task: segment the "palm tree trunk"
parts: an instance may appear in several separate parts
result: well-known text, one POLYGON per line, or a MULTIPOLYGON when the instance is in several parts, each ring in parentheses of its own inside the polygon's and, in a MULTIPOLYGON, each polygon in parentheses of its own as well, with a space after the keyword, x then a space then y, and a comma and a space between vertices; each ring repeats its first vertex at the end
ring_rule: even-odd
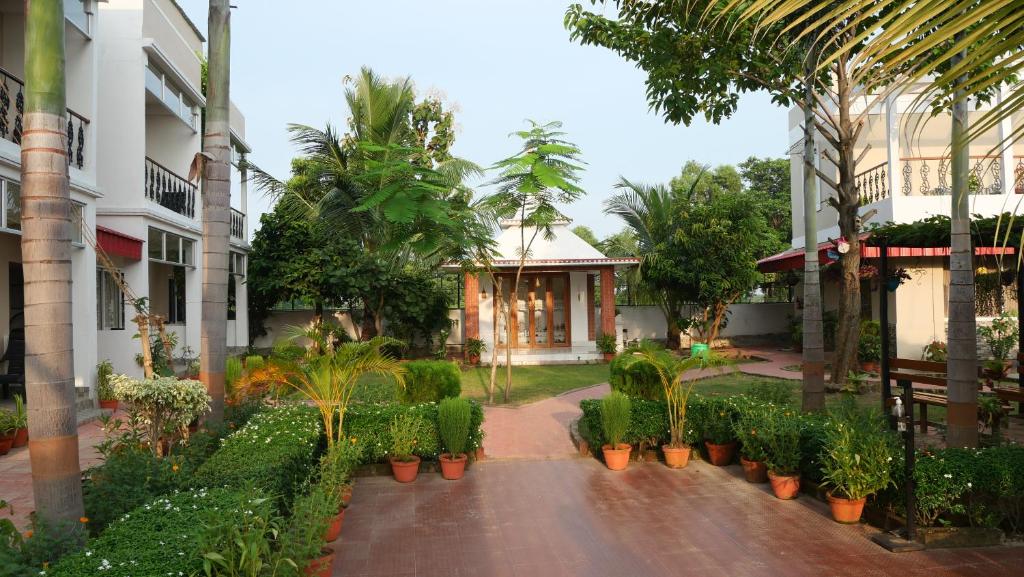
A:
MULTIPOLYGON (((968 127, 968 111, 963 89, 957 88, 952 113, 952 151, 951 168, 952 176, 951 239, 948 338, 948 414, 947 445, 951 447, 976 447, 978 442, 977 421, 977 359, 973 252, 970 231, 969 196, 969 144, 966 138, 968 127)), ((953 58, 953 66, 964 57, 962 53, 953 58)))
POLYGON ((805 64, 805 96, 803 104, 804 120, 803 183, 804 231, 805 254, 802 329, 803 333, 802 372, 803 376, 802 409, 806 411, 824 410, 824 349, 822 315, 822 303, 817 244, 817 213, 818 207, 814 158, 815 127, 814 120, 814 76, 815 62, 808 53, 805 64))
POLYGON ((229 249, 230 163, 229 87, 230 71, 230 10, 228 0, 209 0, 209 53, 206 124, 203 140, 203 150, 211 156, 205 164, 203 199, 203 265, 201 339, 200 347, 201 363, 200 377, 212 399, 208 422, 219 423, 223 421, 225 381, 228 265, 229 249))
MULTIPOLYGON (((492 324, 492 353, 488 391, 488 404, 494 404, 494 394, 497 380, 498 352, 498 342, 499 336, 498 321, 505 313, 503 309, 503 294, 500 277, 492 274, 490 276, 492 283, 492 307, 498 307, 495 311, 494 320, 492 324)), ((505 322, 508 323, 507 317, 505 322)), ((505 344, 507 349, 508 343, 505 344)))
POLYGON ((71 254, 70 237, 71 225, 66 134, 64 9, 62 0, 31 0, 26 2, 25 51, 25 108, 21 160, 22 239, 21 243, 25 290, 26 391, 28 400, 29 451, 36 512, 44 522, 63 531, 75 526, 83 511, 75 400, 73 355, 71 254))

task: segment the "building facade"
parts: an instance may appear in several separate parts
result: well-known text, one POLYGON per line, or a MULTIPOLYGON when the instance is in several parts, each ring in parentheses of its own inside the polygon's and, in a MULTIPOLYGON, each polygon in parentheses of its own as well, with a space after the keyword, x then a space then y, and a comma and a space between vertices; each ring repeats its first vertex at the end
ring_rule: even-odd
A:
MULTIPOLYGON (((145 299, 149 310, 164 317, 177 341, 176 358, 198 351, 202 276, 201 189, 186 178, 194 156, 201 150, 203 36, 174 0, 65 0, 69 167, 73 215, 81 224, 75 227, 73 265, 74 342, 76 386, 94 389, 95 365, 108 358, 118 372, 142 375, 135 356, 141 350, 136 336, 135 309, 106 269, 98 264, 94 244, 109 256, 134 295, 145 299)), ((4 79, 0 89, 0 171, 4 197, 0 226, 0 300, 0 329, 5 350, 19 337, 20 275, 19 197, 21 101, 24 54, 24 3, 19 0, 0 1, 0 65, 4 79)), ((245 174, 233 167, 231 230, 232 266, 227 346, 239 348, 247 346, 247 301, 244 279, 248 245, 245 174)), ((232 141, 237 162, 251 150, 246 143, 244 117, 233 105, 231 112, 232 141)))

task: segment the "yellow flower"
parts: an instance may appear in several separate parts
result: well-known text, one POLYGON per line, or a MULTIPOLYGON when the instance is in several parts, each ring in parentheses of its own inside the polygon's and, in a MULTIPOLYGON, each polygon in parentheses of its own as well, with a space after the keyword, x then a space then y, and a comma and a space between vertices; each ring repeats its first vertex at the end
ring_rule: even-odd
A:
POLYGON ((28 539, 32 538, 33 534, 34 534, 32 530, 27 530, 24 535, 26 539, 28 539))
POLYGON ((718 414, 723 417, 725 416, 725 412, 723 411, 718 414))
POLYGON ((48 561, 44 561, 42 565, 43 570, 44 569, 47 569, 49 565, 49 563, 48 561))
POLYGON ((174 464, 173 466, 172 464, 172 471, 176 473, 177 472, 178 472, 180 468, 178 464, 174 464))
POLYGON ((352 436, 350 440, 352 445, 355 445, 357 441, 357 438, 352 436))
POLYGON ((84 516, 79 518, 80 523, 82 523, 84 524, 89 522, 89 519, 86 517, 84 516))

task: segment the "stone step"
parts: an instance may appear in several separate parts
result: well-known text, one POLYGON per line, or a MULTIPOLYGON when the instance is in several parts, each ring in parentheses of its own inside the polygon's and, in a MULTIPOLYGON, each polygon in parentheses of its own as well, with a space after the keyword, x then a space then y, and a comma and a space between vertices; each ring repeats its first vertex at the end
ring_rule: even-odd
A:
POLYGON ((91 408, 87 409, 79 409, 77 413, 77 425, 79 426, 97 420, 101 417, 110 415, 112 411, 96 408, 91 408))

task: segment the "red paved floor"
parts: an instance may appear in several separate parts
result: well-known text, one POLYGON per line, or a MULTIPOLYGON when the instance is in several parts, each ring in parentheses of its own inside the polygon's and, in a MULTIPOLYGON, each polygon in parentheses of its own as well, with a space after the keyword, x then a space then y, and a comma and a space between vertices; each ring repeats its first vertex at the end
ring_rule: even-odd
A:
POLYGON ((786 502, 775 499, 766 486, 745 483, 737 466, 721 470, 697 461, 681 472, 670 470, 660 464, 632 464, 626 472, 610 472, 592 458, 537 461, 492 461, 476 464, 462 481, 443 481, 438 474, 423 475, 413 484, 403 486, 386 477, 360 479, 339 540, 334 576, 446 577, 565 576, 605 577, 718 576, 871 576, 930 577, 981 575, 988 577, 1021 575, 1024 547, 931 551, 892 555, 869 540, 869 527, 840 525, 830 520, 825 505, 806 497, 786 502))

